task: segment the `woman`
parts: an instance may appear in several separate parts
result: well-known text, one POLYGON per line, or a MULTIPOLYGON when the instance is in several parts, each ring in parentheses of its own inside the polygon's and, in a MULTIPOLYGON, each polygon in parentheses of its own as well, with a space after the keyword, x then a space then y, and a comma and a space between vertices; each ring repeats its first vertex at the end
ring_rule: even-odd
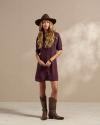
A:
POLYGON ((58 77, 57 62, 56 58, 62 53, 62 44, 61 39, 59 33, 54 31, 53 26, 56 22, 56 19, 50 18, 48 14, 44 14, 40 19, 35 20, 35 23, 38 27, 39 25, 39 32, 36 41, 36 58, 38 62, 37 64, 37 68, 35 76, 35 80, 39 82, 40 92, 40 99, 42 107, 42 111, 43 111, 41 119, 44 120, 48 119, 47 118, 47 105, 46 92, 45 94, 46 88, 46 83, 45 81, 47 80, 51 82, 51 89, 52 87, 51 97, 49 97, 49 114, 48 112, 49 119, 57 119, 61 120, 65 118, 63 117, 58 115, 56 112, 57 95, 58 91, 58 77))

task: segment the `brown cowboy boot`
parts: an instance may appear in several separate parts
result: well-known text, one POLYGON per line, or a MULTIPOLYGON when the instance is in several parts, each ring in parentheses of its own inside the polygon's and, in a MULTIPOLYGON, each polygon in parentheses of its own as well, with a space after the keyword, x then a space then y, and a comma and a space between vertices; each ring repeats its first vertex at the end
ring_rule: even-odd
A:
POLYGON ((40 97, 40 99, 42 107, 42 112, 43 110, 41 120, 46 120, 47 118, 47 101, 46 103, 47 99, 46 101, 46 96, 42 96, 44 97, 40 97))
POLYGON ((49 119, 53 119, 62 120, 65 118, 61 116, 59 116, 56 112, 56 106, 57 100, 55 98, 51 97, 49 97, 49 115, 48 113, 49 119))

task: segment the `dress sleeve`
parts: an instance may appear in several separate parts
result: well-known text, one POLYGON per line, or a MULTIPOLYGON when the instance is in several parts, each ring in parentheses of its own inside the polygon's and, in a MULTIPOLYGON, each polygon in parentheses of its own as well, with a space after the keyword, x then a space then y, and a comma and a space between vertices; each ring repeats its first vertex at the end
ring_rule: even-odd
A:
POLYGON ((58 32, 58 36, 56 48, 58 50, 62 50, 62 41, 59 33, 58 32))
POLYGON ((37 43, 38 38, 36 38, 36 52, 39 56, 40 50, 37 43))

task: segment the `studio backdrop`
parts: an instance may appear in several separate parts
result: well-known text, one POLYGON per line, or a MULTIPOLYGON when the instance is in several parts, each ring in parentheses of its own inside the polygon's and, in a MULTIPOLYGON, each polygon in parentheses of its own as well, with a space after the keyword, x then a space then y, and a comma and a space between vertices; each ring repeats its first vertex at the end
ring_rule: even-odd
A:
MULTIPOLYGON (((59 81, 59 100, 63 101, 78 102, 100 102, 100 13, 99 15, 100 9, 100 0, 42 0, 44 1, 36 0, 0 0, 0 101, 38 101, 39 93, 39 83, 35 81, 35 76, 37 61, 35 55, 35 46, 36 38, 39 28, 35 25, 34 21, 45 13, 48 13, 51 17, 55 17, 57 19, 57 23, 55 25, 55 29, 60 33, 62 41, 63 49, 62 55, 57 58, 58 62, 59 81)), ((51 82, 47 81, 47 93, 49 97, 50 91, 50 83, 51 82)))

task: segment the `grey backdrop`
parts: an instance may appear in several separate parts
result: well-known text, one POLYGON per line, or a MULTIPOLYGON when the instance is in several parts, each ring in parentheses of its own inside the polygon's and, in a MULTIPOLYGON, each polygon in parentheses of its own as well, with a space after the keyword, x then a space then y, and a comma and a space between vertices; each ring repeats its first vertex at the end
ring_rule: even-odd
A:
MULTIPOLYGON (((34 23, 35 19, 40 18, 44 13, 48 13, 52 17, 56 18, 58 22, 54 25, 56 29, 61 35, 63 46, 63 51, 62 56, 58 57, 59 77, 59 100, 66 101, 73 101, 99 102, 100 100, 100 57, 100 13, 99 15, 100 9, 100 0, 42 0, 44 1, 36 0, 0 0, 0 101, 34 101, 39 100, 39 85, 35 80, 34 82, 34 77, 36 69, 35 46, 35 42, 36 36, 38 32, 38 27, 34 23)), ((47 82, 47 96, 51 95, 50 94, 50 82, 47 82)))

